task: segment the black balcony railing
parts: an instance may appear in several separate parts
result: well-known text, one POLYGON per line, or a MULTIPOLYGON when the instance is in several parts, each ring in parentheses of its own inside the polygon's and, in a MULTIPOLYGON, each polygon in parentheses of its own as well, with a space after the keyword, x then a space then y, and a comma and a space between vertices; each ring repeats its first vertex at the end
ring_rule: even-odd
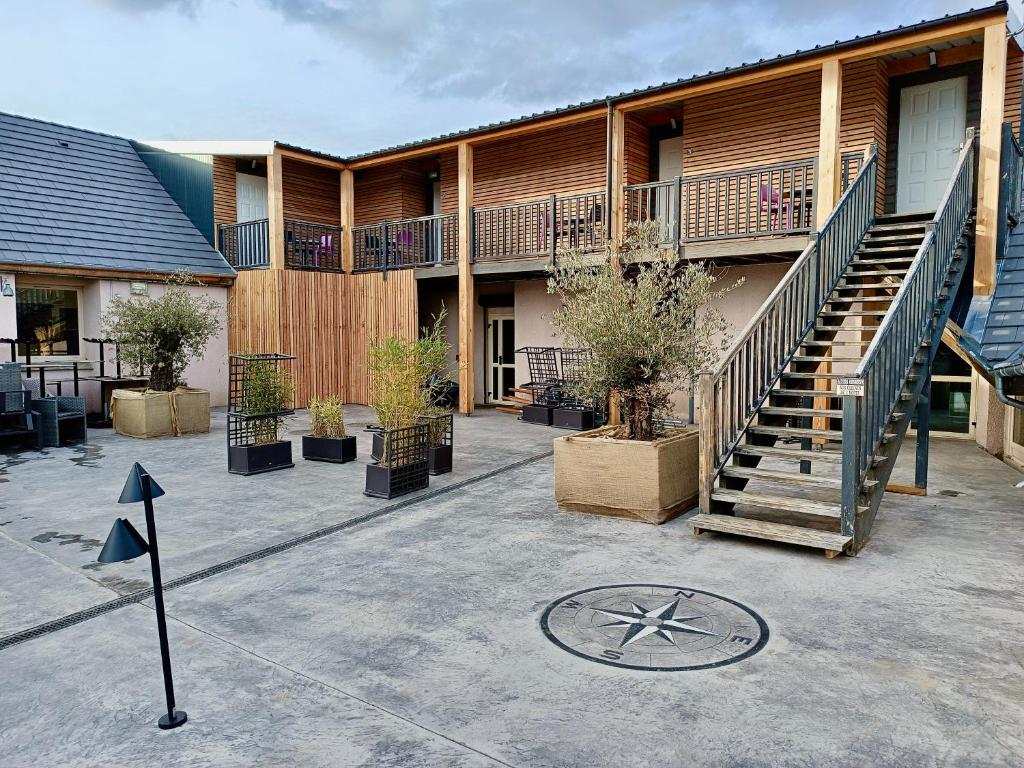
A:
POLYGON ((660 238, 663 243, 673 243, 809 233, 814 219, 814 188, 816 159, 810 159, 751 168, 627 186, 625 190, 626 222, 659 221, 661 229, 660 238))
POLYGON ((417 267, 457 262, 458 222, 456 213, 435 215, 353 227, 353 259, 354 271, 370 271, 417 267))
POLYGON ((473 209, 473 260, 480 261, 546 256, 553 261, 559 248, 572 248, 588 251, 604 249, 606 238, 604 223, 605 193, 601 191, 551 197, 527 202, 473 209))
POLYGON ((221 253, 231 266, 239 270, 269 267, 268 219, 252 221, 233 224, 221 224, 218 228, 218 246, 221 253))
POLYGON ((342 244, 340 227, 297 220, 284 219, 284 259, 286 268, 291 269, 317 271, 342 271, 342 261, 341 252, 342 244))

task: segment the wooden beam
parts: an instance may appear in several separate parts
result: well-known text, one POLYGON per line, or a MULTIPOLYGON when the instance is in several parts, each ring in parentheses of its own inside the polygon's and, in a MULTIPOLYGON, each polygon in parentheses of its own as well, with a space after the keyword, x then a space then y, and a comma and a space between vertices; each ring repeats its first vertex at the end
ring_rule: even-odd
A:
POLYGON ((346 166, 343 161, 322 157, 314 154, 309 154, 283 147, 277 146, 275 151, 285 157, 303 162, 340 170, 344 169, 346 166))
MULTIPOLYGON (((0 272, 33 275, 57 276, 72 278, 103 279, 131 281, 162 282, 173 276, 172 273, 164 273, 145 271, 124 271, 105 269, 94 269, 87 266, 58 266, 18 263, 20 264, 0 264, 0 272)), ((192 275, 193 279, 204 285, 215 286, 230 286, 236 279, 232 276, 192 275)))
POLYGON ((340 224, 342 228, 342 257, 343 271, 350 274, 353 270, 354 262, 353 239, 354 213, 354 174, 350 169, 340 171, 340 224))
POLYGON ((274 153, 267 158, 268 214, 269 262, 271 270, 284 270, 284 264, 283 186, 282 157, 280 150, 275 149, 274 153))
POLYGON ((344 274, 341 289, 341 300, 342 304, 340 316, 342 321, 341 340, 341 363, 343 367, 341 378, 341 397, 344 403, 351 402, 350 379, 349 375, 352 353, 352 345, 351 341, 353 321, 351 316, 352 298, 352 285, 354 261, 353 241, 354 207, 354 175, 351 170, 343 169, 340 173, 339 188, 340 224, 342 228, 340 245, 342 260, 342 267, 344 274))
POLYGON ((840 182, 840 165, 841 155, 839 148, 843 65, 838 59, 834 58, 824 62, 822 68, 817 179, 815 185, 815 204, 816 218, 815 227, 819 229, 831 214, 839 198, 840 182))
POLYGON ((620 109, 613 109, 611 116, 611 198, 609 202, 610 220, 610 229, 612 248, 612 257, 614 265, 619 266, 618 249, 623 239, 625 221, 624 198, 625 168, 625 113, 620 109))
MULTIPOLYGON (((943 49, 934 52, 936 57, 936 67, 945 67, 981 59, 983 58, 983 43, 972 43, 965 45, 959 45, 953 48, 943 49)), ((888 63, 887 70, 889 77, 895 77, 920 71, 932 69, 929 52, 917 55, 893 60, 888 63)))
POLYGON ((407 149, 349 161, 346 166, 355 171, 379 165, 436 154, 458 148, 465 144, 477 145, 530 133, 535 133, 602 117, 606 111, 606 107, 601 106, 575 112, 533 120, 502 129, 484 130, 460 139, 442 140, 407 149))
POLYGON ((459 271, 458 282, 459 304, 459 411, 468 415, 474 412, 475 388, 475 362, 474 358, 475 342, 474 322, 475 318, 475 290, 471 259, 471 251, 473 191, 473 146, 467 142, 461 142, 458 146, 458 257, 459 271))
POLYGON ((978 176, 976 240, 974 275, 974 295, 991 295, 994 289, 997 253, 998 228, 1006 223, 998 222, 998 205, 1000 181, 1000 158, 1006 77, 1007 43, 1004 22, 985 27, 982 73, 982 97, 978 152, 979 156, 978 176))

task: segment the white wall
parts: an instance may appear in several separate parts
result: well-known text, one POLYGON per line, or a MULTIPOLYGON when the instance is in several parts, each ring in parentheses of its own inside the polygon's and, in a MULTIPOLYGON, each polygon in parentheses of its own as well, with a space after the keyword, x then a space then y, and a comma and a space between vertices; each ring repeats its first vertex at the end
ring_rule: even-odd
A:
MULTIPOLYGON (((543 279, 519 281, 515 283, 515 341, 517 349, 526 346, 563 346, 563 339, 555 334, 550 321, 552 313, 560 306, 560 300, 557 295, 547 294, 547 281, 543 279)), ((528 362, 525 355, 516 355, 516 380, 517 386, 530 380, 528 362)))

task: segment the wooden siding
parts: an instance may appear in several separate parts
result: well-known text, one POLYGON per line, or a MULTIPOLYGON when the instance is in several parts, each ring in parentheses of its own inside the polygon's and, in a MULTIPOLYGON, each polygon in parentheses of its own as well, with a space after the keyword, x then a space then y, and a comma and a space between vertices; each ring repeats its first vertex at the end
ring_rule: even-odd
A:
POLYGON ((727 93, 698 97, 687 101, 684 106, 684 167, 680 170, 685 177, 817 157, 820 105, 821 74, 816 71, 735 89, 727 93))
POLYGON ((625 121, 624 152, 624 183, 628 185, 647 183, 650 179, 650 130, 637 116, 626 116, 625 121))
POLYGON ((340 175, 337 170, 284 157, 282 161, 282 172, 283 214, 285 219, 292 219, 336 226, 340 225, 340 175))
POLYGON ((480 207, 504 204, 540 198, 551 194, 603 190, 606 185, 606 120, 602 117, 577 124, 477 146, 474 153, 474 205, 480 207))
POLYGON ((334 394, 344 396, 343 327, 344 316, 343 295, 345 276, 341 274, 266 270, 241 271, 229 293, 229 352, 280 352, 297 356, 291 368, 295 384, 294 407, 306 407, 310 398, 334 394))
POLYGON ((418 310, 417 286, 412 269, 388 272, 386 278, 379 272, 355 274, 347 276, 350 302, 348 310, 349 328, 349 363, 346 389, 348 402, 370 404, 368 357, 371 342, 378 341, 390 335, 411 339, 417 336, 418 310))
POLYGON ((458 211, 458 158, 456 150, 444 153, 440 157, 441 208, 441 213, 453 213, 458 211))
POLYGON ((1016 135, 1020 136, 1022 104, 1021 98, 1022 84, 1022 78, 1024 78, 1024 53, 1012 41, 1008 48, 1004 112, 1004 121, 1012 124, 1016 135))
POLYGON ((423 216, 429 213, 430 184, 425 171, 407 164, 398 164, 371 168, 355 174, 354 222, 356 226, 377 223, 386 220, 395 220, 423 216))
MULTIPOLYGON (((873 143, 878 144, 879 168, 886 168, 888 105, 888 83, 887 66, 882 60, 873 59, 849 65, 844 69, 840 132, 840 153, 863 151, 873 143)), ((885 209, 885 173, 879 173, 878 178, 876 209, 879 214, 885 209)))
POLYGON ((236 222, 237 216, 236 191, 236 160, 232 157, 215 156, 213 160, 213 200, 214 222, 215 232, 220 224, 231 224, 236 222))

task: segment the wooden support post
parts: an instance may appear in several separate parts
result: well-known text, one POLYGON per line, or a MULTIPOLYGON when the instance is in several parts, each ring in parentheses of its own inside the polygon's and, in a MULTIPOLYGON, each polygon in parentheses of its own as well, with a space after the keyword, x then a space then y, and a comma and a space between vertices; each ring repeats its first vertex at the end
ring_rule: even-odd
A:
POLYGON ((473 413, 475 396, 475 334, 474 330, 475 310, 475 290, 471 259, 473 188, 473 146, 467 142, 461 142, 458 146, 458 278, 459 300, 459 412, 468 415, 473 413))
POLYGON ((268 217, 269 265, 271 270, 283 270, 285 266, 284 245, 284 227, 282 173, 282 156, 279 150, 275 149, 273 153, 267 157, 267 184, 268 198, 267 207, 268 217))
POLYGON ((345 169, 340 171, 340 224, 342 228, 340 243, 343 274, 342 281, 342 301, 341 314, 343 326, 341 336, 342 345, 341 354, 342 367, 341 396, 343 402, 350 402, 349 375, 352 351, 351 340, 354 324, 351 315, 352 276, 354 265, 353 234, 352 230, 354 223, 354 175, 351 170, 345 169))
POLYGON ((716 453, 715 428, 717 420, 714 405, 714 380, 711 374, 705 373, 699 377, 698 388, 700 406, 699 417, 699 464, 698 468, 699 498, 700 511, 706 514, 711 514, 711 496, 716 453))
MULTIPOLYGON (((817 177, 814 190, 815 229, 820 230, 833 211, 840 197, 841 181, 841 158, 839 147, 842 83, 842 63, 837 59, 828 59, 822 65, 819 134, 819 153, 817 163, 817 177)), ((829 428, 829 419, 817 416, 812 422, 814 429, 825 430, 829 428)), ((814 390, 826 390, 830 388, 829 380, 814 380, 814 390)), ((828 399, 818 397, 814 402, 814 408, 824 409, 828 407, 828 399)), ((818 373, 829 373, 832 369, 831 364, 826 362, 817 367, 818 373)), ((825 443, 820 439, 815 439, 815 443, 825 443)), ((825 356, 831 356, 830 349, 825 356)))
POLYGON ((352 273, 354 266, 354 242, 353 237, 354 215, 354 173, 348 169, 340 171, 340 222, 342 229, 342 264, 344 273, 352 273))
POLYGON ((838 201, 840 188, 840 161, 839 142, 842 84, 842 64, 838 58, 826 60, 822 65, 822 72, 819 135, 819 151, 817 167, 818 175, 814 189, 816 221, 815 228, 819 230, 831 214, 838 201))
POLYGON ((998 209, 1000 178, 1000 158, 1006 79, 1007 45, 1004 22, 985 26, 983 49, 981 110, 978 155, 977 214, 974 274, 974 295, 990 295, 994 289, 997 254, 998 229, 1006 223, 998 221, 998 209))
POLYGON ((928 477, 930 420, 931 374, 930 370, 927 377, 923 383, 922 390, 917 402, 916 427, 916 441, 915 488, 926 490, 928 477))
POLYGON ((611 256, 615 265, 619 266, 618 251, 624 235, 625 214, 624 205, 625 168, 624 164, 625 146, 625 115, 621 109, 615 108, 612 112, 611 139, 610 143, 611 157, 611 181, 610 188, 611 200, 609 200, 611 256))

